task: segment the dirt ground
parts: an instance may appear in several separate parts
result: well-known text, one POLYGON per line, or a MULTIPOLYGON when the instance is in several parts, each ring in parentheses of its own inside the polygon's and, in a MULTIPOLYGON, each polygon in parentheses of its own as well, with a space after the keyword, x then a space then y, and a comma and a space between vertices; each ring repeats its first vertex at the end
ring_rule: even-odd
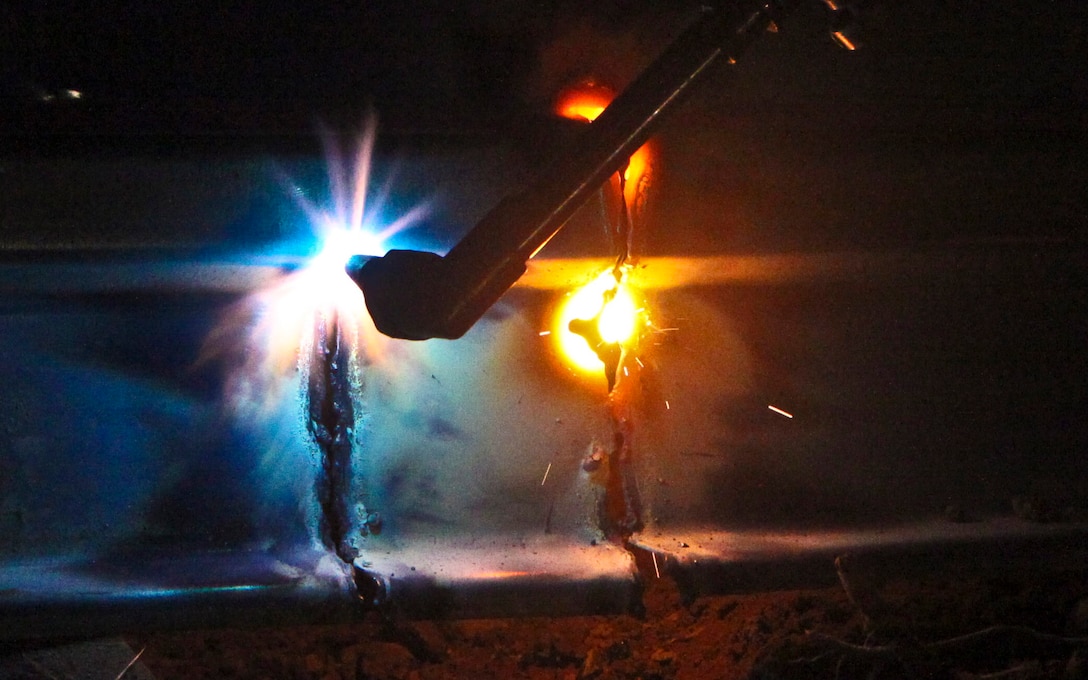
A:
POLYGON ((1069 567, 967 574, 935 574, 910 579, 850 573, 839 587, 817 589, 699 597, 687 602, 670 580, 646 577, 643 615, 444 621, 396 621, 375 613, 352 625, 240 630, 231 629, 134 635, 125 638, 135 651, 143 648, 142 661, 161 680, 215 678, 274 678, 328 680, 466 678, 592 679, 785 678, 932 678, 969 679, 1088 678, 1088 565, 1069 567))

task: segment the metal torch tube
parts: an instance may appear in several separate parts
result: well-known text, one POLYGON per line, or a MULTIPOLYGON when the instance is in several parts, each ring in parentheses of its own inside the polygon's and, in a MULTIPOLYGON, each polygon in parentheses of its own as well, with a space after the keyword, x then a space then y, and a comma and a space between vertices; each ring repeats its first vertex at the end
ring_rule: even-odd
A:
POLYGON ((411 258, 402 250, 386 264, 377 260, 367 265, 372 271, 356 277, 362 284, 379 330, 401 337, 420 340, 429 337, 458 338, 466 332, 525 271, 526 261, 548 242, 593 192, 626 162, 630 155, 649 138, 666 112, 722 62, 732 63, 745 47, 796 4, 795 0, 741 0, 723 8, 703 8, 698 19, 674 42, 584 130, 572 155, 559 158, 544 168, 530 187, 501 201, 442 259, 411 258), (380 278, 403 275, 430 278, 430 285, 395 285, 380 278), (387 293, 398 298, 383 309, 384 300, 374 298, 387 293), (404 299, 414 290, 416 299, 404 299), (378 290, 368 290, 368 283, 378 290))

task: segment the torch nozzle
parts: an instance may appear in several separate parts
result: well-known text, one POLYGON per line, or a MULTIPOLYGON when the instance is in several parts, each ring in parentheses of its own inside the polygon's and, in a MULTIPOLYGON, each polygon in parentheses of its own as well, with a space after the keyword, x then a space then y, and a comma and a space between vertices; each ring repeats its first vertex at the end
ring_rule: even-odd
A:
MULTIPOLYGON (((732 64, 746 47, 800 0, 737 0, 720 7, 705 7, 696 20, 585 129, 571 155, 553 160, 527 189, 502 200, 445 256, 415 251, 395 250, 359 266, 348 265, 348 274, 361 288, 378 331, 394 337, 417 340, 460 337, 524 274, 527 260, 537 253, 610 175, 618 171, 659 125, 664 115, 720 64, 732 64)), ((621 262, 626 260, 626 244, 621 250, 621 262)))

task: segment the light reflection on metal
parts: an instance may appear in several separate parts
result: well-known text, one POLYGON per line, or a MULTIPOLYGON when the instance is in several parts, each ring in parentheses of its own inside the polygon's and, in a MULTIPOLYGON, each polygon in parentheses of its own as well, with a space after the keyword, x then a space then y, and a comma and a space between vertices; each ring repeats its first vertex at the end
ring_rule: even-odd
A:
POLYGON ((666 531, 648 530, 631 539, 633 546, 672 561, 671 572, 676 576, 685 597, 692 598, 709 593, 782 590, 835 582, 834 558, 846 554, 870 568, 892 569, 896 573, 983 573, 995 564, 1037 566, 1048 561, 1053 565, 1080 551, 1087 530, 1083 523, 1036 524, 1000 517, 965 524, 924 518, 864 528, 732 531, 710 526, 671 527, 666 531))
MULTIPOLYGON (((692 257, 642 257, 629 274, 635 287, 643 291, 737 284, 777 284, 834 281, 882 280, 970 272, 984 273, 994 266, 991 253, 962 250, 943 252, 848 252, 692 257)), ((0 292, 83 293, 116 291, 120 289, 193 290, 216 292, 251 292, 271 289, 283 281, 286 274, 307 268, 314 258, 252 256, 240 261, 207 261, 182 257, 168 261, 139 261, 123 257, 113 261, 113 254, 77 251, 67 260, 61 258, 56 262, 29 262, 16 251, 0 258, 0 292)), ((585 278, 588 272, 604 270, 609 264, 607 258, 540 258, 529 261, 527 271, 514 287, 566 292, 573 282, 585 278)), ((1084 262, 1084 255, 1073 251, 1068 256, 1084 262)))
POLYGON ((515 578, 532 577, 534 573, 526 571, 504 570, 492 570, 490 571, 481 571, 470 574, 470 580, 481 580, 485 581, 494 580, 505 580, 515 578))
MULTIPOLYGON (((984 271, 990 260, 987 254, 952 251, 944 253, 910 252, 847 252, 691 257, 642 257, 629 274, 633 285, 643 291, 667 290, 680 288, 742 284, 752 285, 800 283, 823 281, 851 282, 865 280, 882 280, 960 272, 972 269, 984 271)), ((596 264, 603 267, 604 259, 570 258, 541 258, 529 261, 527 270, 515 287, 543 290, 567 291, 572 280, 577 280, 596 264)))

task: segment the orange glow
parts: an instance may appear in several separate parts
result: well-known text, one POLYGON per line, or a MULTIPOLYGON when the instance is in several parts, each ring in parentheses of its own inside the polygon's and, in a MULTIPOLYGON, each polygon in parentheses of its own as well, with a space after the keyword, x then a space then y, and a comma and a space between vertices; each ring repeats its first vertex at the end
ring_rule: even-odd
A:
POLYGON ((588 373, 599 373, 604 365, 585 338, 572 332, 568 326, 572 320, 598 318, 598 331, 605 342, 618 344, 625 348, 633 347, 645 322, 645 311, 636 300, 636 293, 627 282, 626 271, 618 285, 611 269, 608 269, 568 296, 560 306, 556 314, 552 333, 559 355, 570 365, 580 371, 588 373), (606 293, 615 289, 615 295, 606 304, 606 293))
POLYGON ((555 111, 561 116, 569 119, 593 122, 615 97, 615 93, 609 88, 590 82, 566 90, 560 95, 555 111))
MULTIPOLYGON (((606 365, 597 352, 605 343, 613 348, 617 343, 624 351, 632 348, 637 342, 643 327, 648 323, 645 312, 636 299, 636 295, 627 280, 629 268, 624 266, 618 282, 613 268, 609 267, 580 288, 569 294, 559 306, 550 336, 555 339, 558 355, 569 365, 583 373, 599 374, 606 365), (571 331, 570 324, 574 320, 595 321, 597 337, 591 342, 603 344, 593 347, 589 338, 571 331)), ((651 150, 647 143, 632 154, 622 172, 622 179, 615 175, 611 181, 612 191, 607 194, 613 215, 626 214, 627 224, 631 227, 642 206, 646 184, 649 178, 651 150)), ((556 112, 563 117, 592 123, 614 99, 615 93, 610 89, 590 81, 563 91, 557 100, 556 112)))
MULTIPOLYGON (((860 277, 887 276, 907 276, 922 271, 943 271, 950 264, 923 254, 904 255, 900 253, 880 254, 857 252, 691 257, 642 257, 632 273, 637 278, 634 282, 640 290, 668 290, 687 287, 744 284, 789 284, 801 282, 850 280, 860 277)), ((568 289, 572 280, 576 280, 594 266, 604 267, 603 260, 582 258, 537 258, 529 261, 527 271, 515 285, 520 288, 559 291, 568 289)))
POLYGON ((855 43, 849 39, 849 38, 843 31, 836 31, 831 34, 838 43, 843 47, 850 51, 856 51, 857 47, 855 43))
MULTIPOLYGON (((611 89, 590 81, 568 89, 560 94, 556 107, 556 113, 565 118, 593 122, 615 98, 615 94, 611 89)), ((651 150, 650 143, 646 143, 632 154, 623 174, 625 185, 624 198, 629 206, 634 206, 639 196, 641 186, 649 177, 651 150)))
POLYGON ((629 206, 634 206, 641 190, 640 184, 649 177, 650 146, 648 142, 634 152, 630 158, 628 165, 624 172, 625 188, 624 197, 629 206))
POLYGON ((492 570, 488 571, 481 571, 473 572, 470 576, 477 579, 484 580, 501 580, 526 577, 534 575, 533 572, 528 571, 508 570, 492 570))

